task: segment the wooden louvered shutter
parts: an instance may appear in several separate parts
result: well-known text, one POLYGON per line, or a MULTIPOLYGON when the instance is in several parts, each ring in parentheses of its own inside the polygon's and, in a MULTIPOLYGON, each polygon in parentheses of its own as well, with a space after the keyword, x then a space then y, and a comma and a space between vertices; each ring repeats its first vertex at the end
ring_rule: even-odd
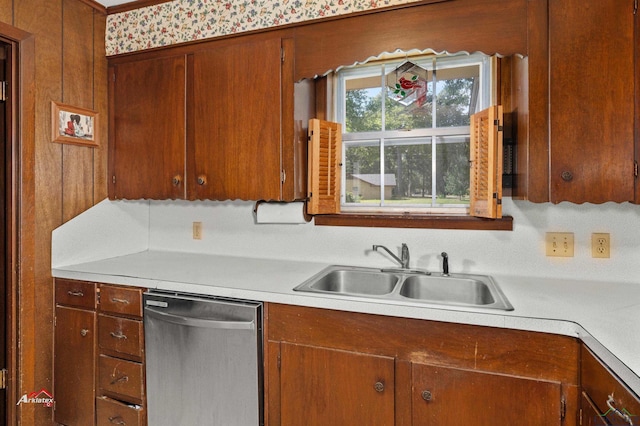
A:
POLYGON ((325 214, 340 213, 340 196, 342 141, 341 124, 312 118, 309 122, 308 195, 307 214, 325 214))
POLYGON ((502 106, 493 106, 471 116, 471 124, 470 153, 471 157, 470 190, 470 215, 489 218, 502 218, 502 124, 503 120, 502 106))

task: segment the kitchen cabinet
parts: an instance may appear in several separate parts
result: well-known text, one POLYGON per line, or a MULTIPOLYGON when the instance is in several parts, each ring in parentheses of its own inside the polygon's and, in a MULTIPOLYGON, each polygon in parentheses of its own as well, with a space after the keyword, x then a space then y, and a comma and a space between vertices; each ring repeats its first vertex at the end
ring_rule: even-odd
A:
POLYGON ((337 350, 327 348, 281 343, 281 425, 304 424, 308 426, 341 425, 351 425, 360 424, 384 426, 394 424, 394 365, 394 358, 363 353, 337 350))
POLYGON ((55 291, 54 382, 53 392, 55 399, 54 421, 60 424, 71 426, 75 425, 84 426, 94 424, 95 410, 94 404, 95 394, 96 306, 96 283, 56 279, 55 291))
POLYGON ((453 425, 537 424, 575 425, 578 417, 578 370, 579 342, 573 338, 530 332, 371 315, 274 304, 268 304, 266 310, 266 349, 265 353, 267 416, 269 426, 304 423, 309 424, 453 425))
POLYGON ((458 424, 489 425, 501 424, 508 425, 522 424, 539 425, 563 425, 564 409, 562 395, 562 385, 558 382, 464 369, 451 368, 420 363, 412 363, 412 425, 454 425, 458 424))
POLYGON ((246 36, 172 49, 151 55, 143 54, 127 58, 118 58, 110 60, 111 127, 110 162, 111 178, 109 196, 113 199, 126 198, 222 200, 229 199, 290 201, 303 198, 306 190, 306 132, 302 129, 315 108, 295 100, 295 87, 300 86, 305 94, 304 83, 293 84, 293 40, 276 35, 246 36))
POLYGON ((97 425, 115 424, 146 425, 145 409, 144 350, 142 319, 142 289, 57 278, 55 282, 54 392, 55 400, 54 422, 64 425, 97 425))
POLYGON ((637 425, 640 421, 640 398, 631 392, 586 346, 582 344, 581 353, 581 384, 582 388, 581 403, 581 425, 637 425))
POLYGON ((185 158, 184 154, 185 140, 185 85, 186 59, 184 54, 123 63, 113 66, 110 71, 110 149, 109 158, 110 168, 109 197, 113 199, 179 199, 185 197, 185 158))
POLYGON ((636 149, 639 143, 637 130, 640 120, 638 113, 637 63, 640 50, 637 28, 640 17, 634 11, 636 0, 548 1, 548 23, 540 18, 540 24, 548 25, 548 37, 541 36, 531 41, 533 55, 528 60, 529 87, 515 85, 529 96, 530 120, 525 126, 520 121, 518 131, 521 135, 529 132, 529 140, 518 139, 518 178, 516 194, 535 202, 554 202, 592 203, 640 201, 637 188, 636 149), (548 46, 547 55, 538 54, 548 46))
POLYGON ((97 387, 98 391, 96 402, 98 424, 116 423, 127 418, 136 419, 136 423, 126 423, 137 425, 146 425, 145 400, 144 351, 144 334, 142 318, 142 289, 101 284, 100 289, 98 327, 97 387))

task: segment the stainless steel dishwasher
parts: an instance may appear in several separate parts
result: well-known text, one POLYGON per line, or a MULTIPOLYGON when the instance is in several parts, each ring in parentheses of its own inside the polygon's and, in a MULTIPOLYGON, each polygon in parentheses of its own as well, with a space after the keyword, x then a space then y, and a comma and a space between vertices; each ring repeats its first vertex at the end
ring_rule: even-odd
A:
POLYGON ((262 304, 258 302, 228 300, 171 293, 147 292, 144 296, 144 312, 148 424, 155 426, 255 426, 263 424, 262 381, 262 304))

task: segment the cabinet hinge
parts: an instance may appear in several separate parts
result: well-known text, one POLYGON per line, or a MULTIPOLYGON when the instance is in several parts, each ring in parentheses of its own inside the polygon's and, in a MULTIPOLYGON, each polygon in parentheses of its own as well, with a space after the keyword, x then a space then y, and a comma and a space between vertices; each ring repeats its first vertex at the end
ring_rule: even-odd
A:
POLYGON ((0 370, 0 389, 7 389, 8 377, 7 378, 8 373, 7 369, 4 369, 0 370))
POLYGON ((280 370, 281 368, 281 354, 278 354, 277 359, 277 369, 280 370))
POLYGON ((561 399, 561 405, 560 407, 561 411, 560 416, 561 414, 561 420, 564 420, 566 416, 566 400, 564 396, 561 399))
POLYGON ((285 61, 285 51, 284 47, 281 47, 281 62, 284 63, 285 61))
POLYGON ((286 180, 286 171, 283 169, 281 172, 281 183, 284 184, 286 180))
POLYGON ((639 0, 634 0, 634 7, 633 11, 634 15, 636 15, 638 10, 639 2, 639 0))
POLYGON ((638 163, 636 160, 634 163, 634 177, 638 178, 638 163))
POLYGON ((114 174, 112 177, 112 183, 115 184, 116 182, 116 177, 114 174))
POLYGON ((0 81, 0 102, 4 102, 7 100, 8 96, 8 83, 5 81, 0 81))

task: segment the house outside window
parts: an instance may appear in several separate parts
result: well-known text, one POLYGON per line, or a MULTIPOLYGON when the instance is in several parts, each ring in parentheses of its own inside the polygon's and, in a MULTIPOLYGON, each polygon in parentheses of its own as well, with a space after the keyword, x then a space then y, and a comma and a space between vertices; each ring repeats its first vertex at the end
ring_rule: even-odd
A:
POLYGON ((341 69, 336 73, 336 119, 342 124, 343 153, 341 211, 361 211, 439 213, 468 213, 469 197, 469 156, 470 116, 491 104, 492 58, 486 54, 464 54, 454 55, 428 55, 386 59, 341 69), (397 84, 397 75, 409 68, 415 71, 414 82, 407 82, 408 78, 397 84))

